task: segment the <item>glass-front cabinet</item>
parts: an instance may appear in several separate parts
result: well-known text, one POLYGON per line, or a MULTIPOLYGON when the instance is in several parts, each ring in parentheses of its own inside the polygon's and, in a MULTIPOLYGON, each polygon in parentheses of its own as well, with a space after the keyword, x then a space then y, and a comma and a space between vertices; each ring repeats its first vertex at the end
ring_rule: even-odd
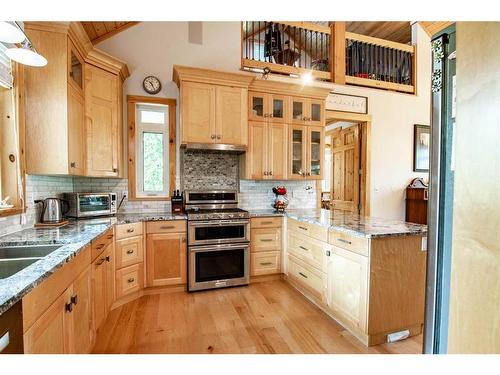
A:
POLYGON ((299 124, 305 124, 306 122, 307 117, 306 116, 307 100, 303 98, 292 97, 291 102, 291 117, 292 123, 299 124))
POLYGON ((291 119, 292 123, 297 124, 312 125, 316 125, 318 126, 323 125, 323 118, 324 106, 322 101, 320 100, 293 97, 291 100, 291 110, 292 114, 291 119))
POLYGON ((278 95, 256 92, 249 92, 249 120, 254 121, 286 122, 287 114, 287 97, 282 95, 278 95))
POLYGON ((288 177, 291 179, 321 179, 323 170, 324 130, 322 127, 303 126, 291 125, 289 135, 289 173, 288 177))
POLYGON ((307 148, 308 146, 307 155, 307 161, 308 165, 306 174, 308 179, 321 179, 322 177, 323 164, 324 136, 324 129, 321 127, 307 127, 308 137, 307 148))
POLYGON ((301 179, 305 178, 306 174, 306 141, 307 135, 305 126, 291 126, 289 136, 289 158, 290 156, 289 165, 289 172, 288 177, 291 179, 301 179))
POLYGON ((84 84, 84 75, 83 60, 73 44, 69 39, 68 41, 68 82, 76 89, 81 92, 83 92, 84 84))

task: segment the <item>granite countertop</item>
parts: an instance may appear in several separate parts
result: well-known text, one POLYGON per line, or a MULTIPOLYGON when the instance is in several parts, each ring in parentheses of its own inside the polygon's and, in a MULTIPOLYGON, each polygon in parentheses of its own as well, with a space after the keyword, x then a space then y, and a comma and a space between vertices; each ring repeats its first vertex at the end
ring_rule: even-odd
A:
POLYGON ((286 215, 273 209, 252 209, 248 210, 250 217, 282 217, 286 215))

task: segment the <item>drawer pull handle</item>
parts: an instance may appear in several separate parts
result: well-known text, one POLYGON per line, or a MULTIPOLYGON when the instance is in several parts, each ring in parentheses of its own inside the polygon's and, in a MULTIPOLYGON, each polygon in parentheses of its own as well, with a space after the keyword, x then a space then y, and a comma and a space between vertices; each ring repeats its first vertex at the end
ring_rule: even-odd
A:
POLYGON ((128 254, 133 254, 134 252, 134 250, 130 250, 130 249, 125 252, 128 254))
POLYGON ((273 224, 273 222, 271 221, 262 221, 261 223, 262 225, 273 224))
POLYGON ((103 264, 105 260, 105 258, 100 258, 98 263, 95 264, 98 266, 99 266, 103 264))
POLYGON ((97 250, 101 250, 104 246, 104 244, 100 244, 97 246, 96 247, 97 250))
POLYGON ((77 305, 78 303, 78 296, 76 295, 73 296, 72 295, 70 300, 72 304, 77 305))
POLYGON ((173 229, 176 227, 172 225, 169 226, 160 226, 160 229, 173 229))
POLYGON ((107 262, 110 262, 110 256, 106 256, 106 258, 105 258, 107 262))
POLYGON ((308 229, 308 228, 300 226, 297 228, 307 231, 308 229))
POLYGON ((66 311, 71 313, 73 310, 73 305, 70 301, 70 303, 66 303, 65 305, 65 309, 66 311))
POLYGON ((261 242, 271 242, 274 240, 272 239, 260 239, 261 242))
POLYGON ((115 236, 112 234, 111 234, 107 236, 107 239, 111 239, 115 236))
POLYGON ((274 263, 270 262, 261 262, 260 265, 266 266, 267 265, 271 265, 274 263))
POLYGON ((126 232, 130 233, 133 233, 134 232, 134 228, 130 228, 126 230, 128 231, 126 232))
POLYGON ((352 244, 352 242, 341 238, 338 238, 338 241, 343 243, 350 244, 348 245, 352 244))
POLYGON ((301 272, 299 272, 299 276, 300 275, 305 278, 307 279, 309 277, 301 272))
POLYGON ((330 256, 331 255, 331 251, 329 250, 326 251, 326 256, 330 256))
POLYGON ((132 277, 128 279, 127 282, 130 283, 134 282, 135 280, 136 279, 132 277))
POLYGON ((310 250, 302 246, 300 246, 298 247, 305 251, 309 251, 310 250))

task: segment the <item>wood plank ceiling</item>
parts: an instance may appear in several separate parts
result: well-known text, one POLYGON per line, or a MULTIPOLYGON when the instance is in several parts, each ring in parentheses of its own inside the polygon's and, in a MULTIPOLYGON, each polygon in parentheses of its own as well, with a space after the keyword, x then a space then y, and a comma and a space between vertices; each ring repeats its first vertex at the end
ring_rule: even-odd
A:
POLYGON ((409 21, 380 21, 378 22, 346 22, 346 31, 379 38, 396 42, 407 44, 411 42, 411 25, 409 21))
POLYGON ((96 22, 91 22, 81 21, 82 24, 90 40, 94 45, 126 29, 139 23, 140 22, 122 21, 96 22))

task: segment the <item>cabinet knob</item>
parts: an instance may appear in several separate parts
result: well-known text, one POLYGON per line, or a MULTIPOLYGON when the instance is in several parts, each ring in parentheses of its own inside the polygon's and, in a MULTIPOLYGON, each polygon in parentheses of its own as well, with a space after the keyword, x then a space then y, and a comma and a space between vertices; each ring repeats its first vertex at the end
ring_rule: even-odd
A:
POLYGON ((269 173, 265 171, 264 173, 263 171, 264 176, 267 176, 268 174, 269 173))
POLYGON ((71 162, 70 165, 71 168, 76 168, 76 162, 71 162))
POLYGON ((268 115, 270 118, 273 118, 273 114, 272 113, 268 115))
POLYGON ((128 279, 127 282, 130 283, 134 282, 135 280, 136 279, 132 277, 128 279))
POLYGON ((130 249, 125 252, 128 254, 133 254, 134 252, 135 251, 130 249))
POLYGON ((217 137, 215 135, 211 135, 211 139, 215 139, 217 137))
POLYGON ((128 229, 127 230, 128 233, 133 233, 134 231, 134 229, 132 228, 130 228, 128 229))
POLYGON ((270 172, 268 172, 271 177, 273 174, 271 170, 270 172))
POLYGON ((70 299, 72 304, 77 305, 78 301, 78 297, 79 296, 75 295, 70 297, 72 298, 70 299))
POLYGON ((221 139, 221 135, 217 135, 217 139, 221 140, 219 139, 221 139))
POLYGON ((303 119, 305 121, 307 121, 307 117, 304 116, 303 119))
POLYGON ((66 311, 71 313, 73 310, 73 305, 70 301, 70 303, 66 303, 65 305, 65 309, 66 311))
POLYGON ((117 173, 118 172, 118 168, 113 168, 113 172, 117 173))
POLYGON ((106 258, 105 258, 107 262, 110 262, 110 256, 106 256, 106 258))
POLYGON ((267 118, 269 115, 265 113, 264 113, 263 117, 267 118))

